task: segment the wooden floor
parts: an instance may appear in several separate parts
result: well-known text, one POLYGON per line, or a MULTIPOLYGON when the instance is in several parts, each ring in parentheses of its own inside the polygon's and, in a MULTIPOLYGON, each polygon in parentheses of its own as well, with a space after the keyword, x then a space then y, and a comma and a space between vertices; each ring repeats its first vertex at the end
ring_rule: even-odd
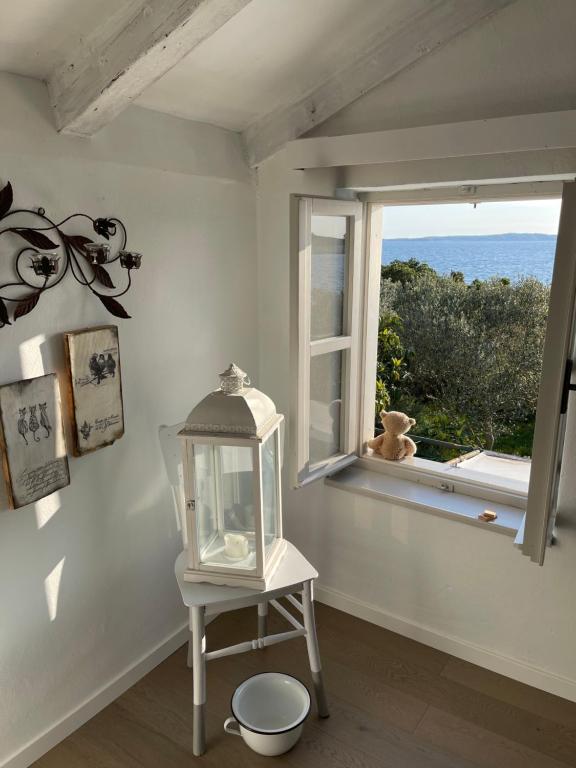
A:
MULTIPOLYGON (((282 763, 288 768, 473 768, 549 768, 576 765, 576 705, 515 682, 322 605, 317 605, 317 620, 331 713, 329 720, 319 720, 313 712, 307 722, 301 742, 282 758, 264 758, 250 751, 237 737, 223 734, 222 725, 229 712, 229 700, 237 683, 258 671, 276 670, 294 674, 309 682, 305 643, 301 639, 259 651, 208 662, 208 752, 201 758, 192 757, 191 706, 192 681, 183 647, 117 700, 36 763, 36 768, 189 768, 194 765, 218 768, 257 768, 282 763)), ((256 635, 256 610, 252 609, 222 615, 208 627, 208 649, 252 638, 256 635)), ((283 620, 276 616, 271 623, 272 630, 283 626, 283 620)))

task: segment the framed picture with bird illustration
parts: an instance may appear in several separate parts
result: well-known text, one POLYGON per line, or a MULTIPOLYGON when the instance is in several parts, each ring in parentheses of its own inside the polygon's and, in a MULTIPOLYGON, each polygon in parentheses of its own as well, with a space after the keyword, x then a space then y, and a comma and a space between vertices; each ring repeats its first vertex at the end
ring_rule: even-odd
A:
POLYGON ((70 484, 70 478, 63 425, 59 384, 55 373, 4 385, 0 387, 0 446, 2 454, 2 464, 9 504, 14 510, 37 501, 70 484))
POLYGON ((124 421, 118 327, 111 325, 64 333, 65 351, 68 375, 68 397, 72 426, 72 448, 75 456, 81 456, 112 444, 124 435, 124 421))

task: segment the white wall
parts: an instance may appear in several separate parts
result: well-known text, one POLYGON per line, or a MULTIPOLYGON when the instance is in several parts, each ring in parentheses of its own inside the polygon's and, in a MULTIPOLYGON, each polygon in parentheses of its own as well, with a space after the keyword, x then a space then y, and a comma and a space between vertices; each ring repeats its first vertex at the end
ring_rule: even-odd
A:
MULTIPOLYGON (((572 595, 576 566, 576 481, 573 469, 576 452, 576 409, 571 407, 561 505, 566 511, 561 520, 559 544, 549 550, 543 569, 524 559, 508 537, 408 508, 355 495, 318 483, 296 491, 289 488, 287 465, 284 471, 285 490, 284 507, 286 535, 308 556, 320 572, 318 598, 420 640, 529 683, 576 700, 576 656, 573 645, 576 634, 576 603, 572 595)), ((335 179, 328 173, 287 171, 283 151, 260 168, 258 183, 258 215, 260 331, 260 384, 284 413, 290 414, 289 308, 288 207, 289 192, 331 195, 335 179)), ((289 433, 287 429, 285 455, 290 456, 289 433)))
MULTIPOLYGON (((62 331, 116 321, 120 329, 126 433, 117 444, 83 458, 70 460, 71 486, 46 500, 12 512, 0 501, 0 765, 175 632, 187 621, 172 570, 181 542, 157 437, 158 426, 182 421, 199 398, 218 384, 217 375, 233 358, 257 379, 254 192, 235 134, 133 108, 91 142, 55 135, 44 85, 35 81, 3 75, 0 79, 0 185, 11 179, 19 206, 43 206, 55 220, 79 209, 95 216, 118 215, 129 228, 129 245, 145 254, 142 269, 134 275, 134 287, 122 300, 133 319, 115 321, 96 300, 71 279, 42 297, 35 312, 0 331, 0 384, 62 368, 62 331)), ((10 250, 0 242, 0 282, 9 275, 10 250)))

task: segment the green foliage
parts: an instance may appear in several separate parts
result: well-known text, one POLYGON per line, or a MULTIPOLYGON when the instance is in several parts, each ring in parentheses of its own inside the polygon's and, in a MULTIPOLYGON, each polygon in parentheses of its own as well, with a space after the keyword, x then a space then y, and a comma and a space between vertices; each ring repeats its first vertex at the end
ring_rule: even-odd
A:
MULTIPOLYGON (((388 265, 381 289, 381 312, 378 348, 378 412, 382 406, 405 411, 417 420, 415 434, 467 446, 473 446, 521 455, 530 455, 549 299, 549 287, 532 277, 513 282, 495 277, 466 284, 461 272, 442 277, 429 267, 412 259, 388 265)), ((432 449, 444 461, 447 453, 444 448, 432 449)), ((425 454, 421 443, 419 455, 425 454)))
POLYGON ((390 264, 381 266, 381 280, 389 280, 396 283, 406 284, 414 281, 423 275, 436 275, 436 272, 427 264, 412 258, 406 261, 394 260, 390 264))
POLYGON ((407 367, 404 355, 404 351, 399 334, 401 327, 400 317, 391 312, 384 312, 380 315, 378 340, 376 397, 376 416, 383 409, 387 409, 390 405, 392 399, 396 397, 401 385, 407 377, 407 367))

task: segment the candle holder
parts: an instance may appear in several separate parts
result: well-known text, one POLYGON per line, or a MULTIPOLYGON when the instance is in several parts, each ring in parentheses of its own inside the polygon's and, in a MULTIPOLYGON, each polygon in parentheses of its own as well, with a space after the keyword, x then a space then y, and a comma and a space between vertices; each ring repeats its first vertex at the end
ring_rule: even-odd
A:
POLYGON ((281 426, 283 419, 270 398, 249 385, 248 375, 232 364, 221 376, 221 388, 209 394, 194 407, 179 435, 182 442, 183 472, 188 540, 187 565, 183 580, 265 590, 287 549, 282 530, 281 479, 281 426))
POLYGON ((13 188, 8 182, 0 191, 0 236, 10 234, 23 240, 26 245, 16 252, 14 263, 15 279, 0 285, 0 328, 11 323, 8 303, 14 303, 12 322, 29 313, 36 307, 42 294, 55 287, 70 273, 80 285, 88 289, 114 317, 125 318, 131 317, 117 299, 129 291, 131 284, 131 270, 140 268, 142 258, 141 254, 127 250, 127 230, 119 218, 94 218, 84 213, 74 213, 57 223, 50 219, 43 208, 33 209, 13 208, 13 188), (94 233, 108 241, 112 238, 120 238, 115 247, 116 255, 112 256, 112 246, 106 242, 97 242, 82 234, 71 234, 61 227, 73 219, 89 220, 94 233), (107 267, 117 261, 128 273, 126 287, 118 292, 107 267), (37 226, 25 226, 7 221, 12 217, 32 217, 37 226), (25 275, 23 259, 30 258, 29 266, 36 277, 43 278, 43 282, 29 280, 25 275))
POLYGON ((141 265, 142 255, 139 253, 127 251, 120 251, 119 253, 120 263, 122 267, 128 270, 135 269, 139 269, 141 265))
POLYGON ((31 258, 31 267, 36 275, 43 276, 47 278, 58 273, 59 265, 59 257, 53 254, 44 254, 40 253, 31 258))
POLYGON ((86 243, 84 247, 89 262, 93 265, 102 265, 108 261, 110 254, 110 245, 105 243, 86 243))

